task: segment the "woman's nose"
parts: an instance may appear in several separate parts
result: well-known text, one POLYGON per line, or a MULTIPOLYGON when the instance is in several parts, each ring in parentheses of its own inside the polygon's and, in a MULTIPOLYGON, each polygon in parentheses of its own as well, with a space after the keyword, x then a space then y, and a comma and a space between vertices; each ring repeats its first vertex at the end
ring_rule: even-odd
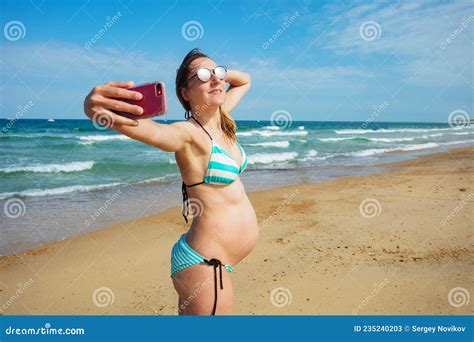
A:
POLYGON ((217 77, 213 72, 211 75, 211 84, 220 83, 221 79, 217 77))

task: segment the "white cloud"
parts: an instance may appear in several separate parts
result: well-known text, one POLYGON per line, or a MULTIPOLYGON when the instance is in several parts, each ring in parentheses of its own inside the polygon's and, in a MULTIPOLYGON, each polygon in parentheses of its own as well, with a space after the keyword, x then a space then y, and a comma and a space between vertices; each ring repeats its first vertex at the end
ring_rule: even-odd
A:
POLYGON ((439 4, 433 2, 399 3, 380 6, 380 3, 357 5, 348 9, 333 6, 329 9, 331 13, 328 22, 318 24, 313 26, 313 33, 329 27, 328 32, 318 37, 318 45, 339 54, 351 53, 361 59, 392 54, 401 61, 399 69, 401 77, 411 83, 435 86, 443 85, 450 82, 454 85, 466 85, 466 80, 470 80, 472 73, 472 65, 466 69, 466 65, 471 64, 472 58, 472 27, 474 21, 470 21, 464 31, 457 35, 455 40, 442 49, 441 44, 468 18, 472 15, 472 3, 468 1, 459 1, 439 4), (380 37, 372 41, 367 41, 361 38, 358 28, 368 20, 377 22, 381 28, 380 37))

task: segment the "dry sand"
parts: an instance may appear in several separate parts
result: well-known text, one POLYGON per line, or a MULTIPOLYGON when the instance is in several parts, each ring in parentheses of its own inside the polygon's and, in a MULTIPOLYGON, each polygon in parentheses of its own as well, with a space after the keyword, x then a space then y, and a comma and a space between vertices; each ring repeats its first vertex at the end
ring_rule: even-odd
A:
MULTIPOLYGON (((474 147, 452 150, 390 165, 391 171, 382 170, 382 166, 373 167, 378 173, 367 176, 351 176, 317 184, 306 184, 250 193, 261 227, 259 242, 252 254, 236 266, 232 276, 235 295, 234 315, 338 314, 465 315, 474 313, 470 294, 474 294, 473 240, 474 214, 474 147)), ((41 315, 78 314, 172 315, 176 313, 177 299, 169 275, 170 249, 185 229, 179 206, 152 216, 121 223, 93 233, 72 238, 24 253, 1 258, 0 313, 8 315, 27 314, 41 315)))

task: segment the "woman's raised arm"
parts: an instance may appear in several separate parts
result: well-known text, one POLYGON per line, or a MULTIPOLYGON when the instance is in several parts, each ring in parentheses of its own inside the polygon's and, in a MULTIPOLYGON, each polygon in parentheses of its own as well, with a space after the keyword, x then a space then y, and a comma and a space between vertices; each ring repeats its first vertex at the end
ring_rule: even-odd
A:
POLYGON ((229 89, 227 91, 226 97, 225 108, 230 112, 237 105, 247 92, 250 88, 251 84, 251 78, 249 74, 241 71, 235 70, 228 70, 226 80, 230 85, 229 89))
POLYGON ((178 122, 171 124, 161 124, 156 122, 151 119, 143 119, 135 120, 124 117, 112 112, 112 110, 126 112, 137 115, 142 113, 141 107, 129 104, 119 99, 125 99, 140 100, 142 95, 139 93, 125 89, 133 86, 133 82, 108 82, 108 83, 94 87, 84 101, 84 111, 87 117, 94 121, 105 122, 107 126, 129 137, 160 149, 167 152, 176 152, 184 148, 185 145, 191 143, 190 124, 186 122, 178 122))

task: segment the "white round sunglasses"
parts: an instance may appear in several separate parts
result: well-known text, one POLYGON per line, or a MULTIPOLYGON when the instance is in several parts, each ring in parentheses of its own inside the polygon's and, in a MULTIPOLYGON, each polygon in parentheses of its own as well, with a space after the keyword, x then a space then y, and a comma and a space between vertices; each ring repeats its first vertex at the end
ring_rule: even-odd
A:
POLYGON ((221 80, 225 79, 227 72, 227 68, 224 66, 218 66, 213 69, 205 68, 199 68, 195 74, 186 80, 186 82, 181 86, 184 86, 193 78, 197 76, 200 81, 202 82, 206 82, 210 80, 213 74, 215 75, 221 80))

